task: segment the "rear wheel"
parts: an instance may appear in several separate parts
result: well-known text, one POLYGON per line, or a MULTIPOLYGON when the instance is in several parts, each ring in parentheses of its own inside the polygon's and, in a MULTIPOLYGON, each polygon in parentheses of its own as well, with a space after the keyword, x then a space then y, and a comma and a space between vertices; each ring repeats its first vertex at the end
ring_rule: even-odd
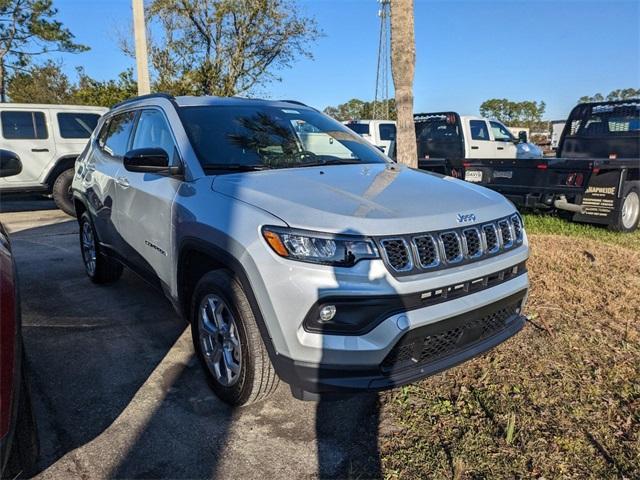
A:
POLYGON ((84 212, 80 219, 80 244, 83 262, 85 266, 86 273, 93 282, 98 284, 114 282, 121 276, 123 269, 122 265, 115 260, 109 257, 101 251, 94 228, 88 213, 84 212))
POLYGON ((621 208, 618 217, 614 223, 609 226, 612 230, 624 232, 631 232, 637 229, 640 222, 640 193, 639 188, 630 186, 625 189, 623 197, 621 201, 621 208))
POLYGON ((254 315, 243 288, 239 281, 229 272, 223 269, 207 273, 198 283, 193 294, 191 313, 191 323, 194 346, 201 363, 205 370, 210 386, 219 398, 230 405, 239 406, 246 405, 263 400, 276 390, 279 380, 272 365, 256 323, 254 315))
POLYGON ((69 215, 75 216, 75 210, 71 188, 74 174, 74 168, 70 168, 62 172, 56 179, 52 188, 52 195, 57 207, 69 215))

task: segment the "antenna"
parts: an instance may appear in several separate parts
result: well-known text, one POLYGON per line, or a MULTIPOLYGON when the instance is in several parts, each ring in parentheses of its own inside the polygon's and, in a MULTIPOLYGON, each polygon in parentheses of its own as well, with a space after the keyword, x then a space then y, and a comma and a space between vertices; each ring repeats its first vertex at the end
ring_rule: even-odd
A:
POLYGON ((378 0, 380 4, 378 15, 380 19, 380 28, 378 52, 375 90, 373 110, 373 119, 389 119, 389 98, 390 42, 390 27, 389 23, 390 17, 390 0, 378 0))

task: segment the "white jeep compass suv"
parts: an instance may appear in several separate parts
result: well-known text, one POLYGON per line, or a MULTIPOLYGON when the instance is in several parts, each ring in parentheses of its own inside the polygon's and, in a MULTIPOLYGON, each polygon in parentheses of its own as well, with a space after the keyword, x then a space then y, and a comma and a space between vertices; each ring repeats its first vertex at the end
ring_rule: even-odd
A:
POLYGON ((73 185, 75 208, 80 226, 80 247, 88 276, 97 284, 117 280, 124 264, 160 288, 191 324, 195 349, 216 394, 230 404, 241 405, 264 399, 283 379, 297 398, 315 398, 321 394, 385 389, 421 379, 484 352, 518 332, 524 324, 522 310, 529 286, 525 262, 530 254, 522 221, 511 203, 497 193, 461 181, 396 165, 360 136, 318 111, 297 102, 213 97, 177 97, 155 94, 120 103, 101 119, 86 151, 78 158, 73 185))

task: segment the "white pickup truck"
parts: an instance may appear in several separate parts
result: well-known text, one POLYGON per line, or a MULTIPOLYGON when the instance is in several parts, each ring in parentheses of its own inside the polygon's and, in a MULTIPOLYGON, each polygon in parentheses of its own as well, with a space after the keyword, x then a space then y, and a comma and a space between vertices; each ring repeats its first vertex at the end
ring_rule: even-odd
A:
POLYGON ((394 144, 396 139, 396 122, 391 120, 355 120, 342 122, 349 128, 360 135, 389 156, 392 149, 392 144, 394 144))
POLYGON ((416 127, 416 136, 419 160, 438 158, 453 159, 467 159, 498 158, 513 159, 542 158, 543 154, 540 148, 533 144, 528 142, 525 131, 517 139, 504 124, 497 120, 492 120, 475 116, 461 116, 454 112, 443 112, 439 113, 427 113, 414 115, 416 127))

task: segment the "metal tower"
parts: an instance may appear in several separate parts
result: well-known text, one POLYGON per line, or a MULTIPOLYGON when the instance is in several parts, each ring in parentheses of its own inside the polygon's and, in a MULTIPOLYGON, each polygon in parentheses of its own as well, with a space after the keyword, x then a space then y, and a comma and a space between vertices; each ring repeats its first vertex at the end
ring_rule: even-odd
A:
POLYGON ((389 82, 390 60, 390 0, 378 0, 380 4, 378 15, 380 19, 380 29, 375 90, 373 112, 373 119, 389 119, 389 82))

